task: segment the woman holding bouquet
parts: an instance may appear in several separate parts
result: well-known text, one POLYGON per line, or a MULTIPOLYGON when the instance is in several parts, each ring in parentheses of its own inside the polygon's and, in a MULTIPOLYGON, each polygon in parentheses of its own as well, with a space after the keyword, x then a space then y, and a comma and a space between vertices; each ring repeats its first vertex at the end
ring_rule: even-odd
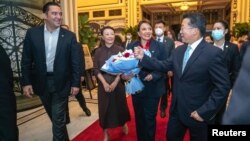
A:
MULTIPOLYGON (((157 113, 158 105, 160 98, 165 92, 166 88, 165 81, 165 74, 161 72, 153 71, 143 68, 140 69, 139 77, 145 86, 143 90, 137 93, 132 95, 133 104, 135 113, 135 117, 137 133, 137 137, 138 141, 155 141, 156 121, 156 117, 157 113)), ((163 43, 158 42, 152 38, 153 30, 151 24, 147 21, 139 21, 138 28, 138 32, 139 40, 132 43, 128 46, 128 49, 133 49, 139 46, 144 48, 145 54, 149 56, 158 60, 163 60, 167 59, 168 49, 163 43)), ((129 80, 132 76, 123 76, 123 79, 129 80)))
POLYGON ((128 134, 128 128, 126 122, 130 120, 130 116, 126 99, 125 87, 120 78, 120 75, 112 75, 101 71, 101 67, 105 64, 105 61, 109 59, 111 56, 123 51, 124 49, 121 47, 115 44, 115 35, 114 30, 113 28, 109 26, 105 26, 101 31, 102 39, 104 41, 102 45, 96 50, 94 57, 94 73, 98 79, 98 105, 100 125, 103 128, 104 132, 104 141, 110 140, 109 139, 108 128, 114 128, 119 126, 123 126, 123 130, 124 134, 128 134))

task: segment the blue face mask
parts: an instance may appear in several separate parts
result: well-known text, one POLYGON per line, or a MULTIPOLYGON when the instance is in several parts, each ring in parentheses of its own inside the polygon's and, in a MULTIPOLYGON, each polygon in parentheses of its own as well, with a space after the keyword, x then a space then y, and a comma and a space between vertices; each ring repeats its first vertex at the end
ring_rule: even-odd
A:
POLYGON ((217 41, 222 39, 224 36, 223 30, 219 30, 215 29, 216 30, 212 30, 212 35, 213 39, 217 41))

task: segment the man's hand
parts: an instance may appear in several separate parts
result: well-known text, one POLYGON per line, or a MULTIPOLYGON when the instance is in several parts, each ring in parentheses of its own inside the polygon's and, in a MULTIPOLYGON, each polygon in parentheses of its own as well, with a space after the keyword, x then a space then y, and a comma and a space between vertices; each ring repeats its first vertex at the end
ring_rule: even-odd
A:
POLYGON ((79 88, 77 87, 71 87, 71 93, 70 91, 71 96, 74 96, 78 94, 79 92, 79 88))
POLYGON ((173 71, 168 71, 167 74, 169 78, 172 77, 173 77, 173 71))
POLYGON ((196 120, 200 122, 203 122, 204 121, 203 118, 200 117, 197 111, 195 111, 191 113, 190 117, 191 117, 196 120))
POLYGON ((82 75, 80 78, 81 83, 82 82, 84 81, 84 77, 82 75))
POLYGON ((134 48, 134 52, 135 58, 142 60, 141 59, 143 58, 144 54, 144 52, 142 48, 140 47, 136 47, 134 48))
POLYGON ((152 74, 148 74, 144 79, 144 81, 151 81, 153 78, 152 74))
POLYGON ((32 85, 25 85, 27 86, 23 86, 23 93, 26 97, 30 98, 34 97, 32 95, 34 94, 33 90, 32 85))

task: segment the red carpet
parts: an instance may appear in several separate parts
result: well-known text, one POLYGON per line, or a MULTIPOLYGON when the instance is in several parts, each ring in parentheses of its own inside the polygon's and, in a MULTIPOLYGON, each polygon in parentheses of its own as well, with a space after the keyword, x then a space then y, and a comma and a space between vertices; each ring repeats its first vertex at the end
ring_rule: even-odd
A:
MULTIPOLYGON (((136 137, 135 122, 134 113, 132 103, 132 99, 130 95, 127 99, 128 104, 130 112, 131 117, 131 121, 129 122, 128 123, 129 131, 128 135, 124 135, 121 127, 117 128, 110 129, 109 131, 110 137, 110 141, 137 141, 136 137)), ((102 141, 104 137, 103 134, 103 132, 99 125, 99 120, 98 120, 93 123, 93 124, 83 131, 72 140, 73 141, 102 141)), ((168 115, 167 118, 160 118, 159 114, 158 112, 157 117, 156 137, 155 141, 166 141, 166 136, 165 138, 166 131, 166 127, 168 119, 168 115)), ((189 138, 187 133, 184 140, 185 141, 189 141, 189 138)), ((169 104, 170 104, 170 97, 168 101, 169 104)), ((167 111, 169 111, 169 106, 168 107, 167 111)))

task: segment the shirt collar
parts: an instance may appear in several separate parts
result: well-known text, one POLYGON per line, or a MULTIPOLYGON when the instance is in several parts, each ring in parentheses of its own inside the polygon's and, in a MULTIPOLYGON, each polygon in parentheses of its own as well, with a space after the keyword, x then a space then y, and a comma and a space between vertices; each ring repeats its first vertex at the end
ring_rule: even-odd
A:
POLYGON ((44 31, 52 33, 59 33, 60 27, 57 28, 51 32, 49 31, 48 30, 46 26, 46 23, 44 26, 44 31))
POLYGON ((156 40, 157 39, 158 40, 159 38, 161 42, 163 42, 164 36, 164 35, 163 35, 159 37, 157 36, 156 40))
POLYGON ((200 43, 203 39, 203 37, 201 37, 201 38, 194 42, 195 43, 189 44, 187 45, 190 46, 193 51, 200 43))
POLYGON ((219 46, 214 43, 213 45, 223 50, 224 50, 224 48, 225 42, 220 46, 219 46))

